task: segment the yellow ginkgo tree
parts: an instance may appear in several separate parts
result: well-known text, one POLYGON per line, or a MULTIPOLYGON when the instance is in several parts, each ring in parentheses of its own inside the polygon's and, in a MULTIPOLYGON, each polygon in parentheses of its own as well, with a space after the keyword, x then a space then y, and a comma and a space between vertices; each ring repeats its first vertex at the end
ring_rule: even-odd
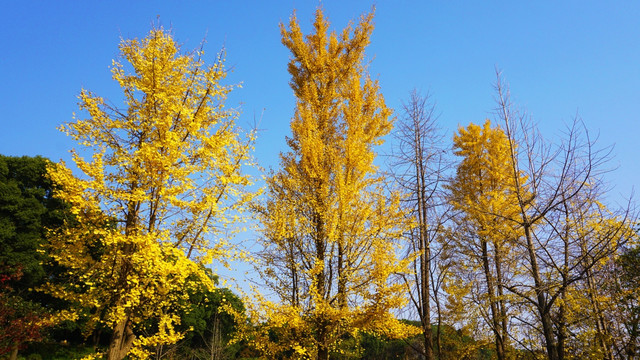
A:
POLYGON ((226 74, 221 55, 211 66, 204 63, 201 49, 184 55, 170 33, 161 28, 154 28, 143 39, 123 40, 120 46, 120 60, 113 62, 112 76, 123 90, 125 105, 121 108, 85 89, 79 95, 79 105, 85 117, 78 116, 60 128, 80 144, 82 150, 72 151, 73 161, 83 175, 76 177, 63 161, 50 167, 50 178, 60 187, 54 195, 68 203, 74 216, 62 229, 51 234, 49 251, 56 262, 66 268, 66 285, 50 285, 47 290, 55 296, 75 302, 89 314, 87 333, 98 325, 112 329, 113 333, 106 357, 110 359, 123 359, 126 355, 145 359, 150 347, 176 342, 182 336, 174 327, 179 323, 178 310, 185 304, 187 288, 201 282, 213 286, 202 266, 217 261, 226 261, 229 251, 227 238, 244 204, 251 197, 242 190, 251 181, 240 169, 248 163, 253 134, 244 134, 235 124, 237 113, 224 107, 224 101, 232 86, 220 85, 226 74))
MULTIPOLYGON (((505 133, 500 127, 491 127, 491 122, 487 119, 482 127, 472 123, 466 128, 460 127, 453 139, 454 145, 454 153, 462 158, 455 175, 448 187, 450 191, 450 201, 454 209, 460 212, 456 218, 459 223, 459 230, 454 238, 459 256, 456 266, 458 273, 466 273, 468 277, 474 278, 473 273, 483 274, 476 288, 483 290, 474 296, 474 302, 487 309, 482 312, 494 336, 497 359, 506 359, 509 336, 506 294, 506 280, 509 267, 511 248, 515 239, 519 238, 519 230, 516 223, 509 220, 518 214, 518 204, 516 200, 516 184, 512 170, 509 143, 505 133)), ((451 296, 460 296, 463 292, 453 291, 451 296)), ((522 175, 518 174, 520 181, 524 182, 522 175)))
POLYGON ((398 193, 386 191, 384 178, 373 163, 376 154, 375 148, 392 129, 391 110, 386 106, 377 81, 372 80, 367 73, 364 54, 373 27, 371 14, 362 17, 356 27, 348 27, 339 34, 329 32, 329 24, 319 9, 315 17, 312 34, 304 36, 294 15, 287 26, 281 25, 282 41, 292 54, 288 69, 292 77, 290 84, 296 97, 296 110, 291 122, 292 136, 286 140, 291 150, 281 154, 280 169, 267 178, 268 190, 267 199, 258 209, 263 232, 260 271, 272 292, 280 299, 281 303, 263 301, 264 328, 269 330, 253 340, 266 357, 309 358, 328 359, 330 354, 345 351, 340 342, 358 338, 358 333, 364 331, 393 336, 404 336, 413 331, 395 319, 390 310, 403 306, 405 302, 403 285, 390 282, 392 274, 406 271, 407 261, 397 259, 398 241, 408 228, 398 193))

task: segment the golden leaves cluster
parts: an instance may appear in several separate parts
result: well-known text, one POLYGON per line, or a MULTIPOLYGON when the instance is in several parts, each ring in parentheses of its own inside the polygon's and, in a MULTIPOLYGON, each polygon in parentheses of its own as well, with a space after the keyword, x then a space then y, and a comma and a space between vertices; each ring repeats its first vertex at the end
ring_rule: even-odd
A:
POLYGON ((281 154, 281 169, 267 178, 268 197, 258 210, 263 229, 261 272, 268 285, 281 299, 280 305, 263 298, 262 307, 267 324, 256 342, 268 358, 291 348, 298 358, 316 357, 322 351, 339 352, 341 341, 348 335, 355 336, 361 331, 381 333, 393 337, 403 337, 415 330, 401 324, 388 312, 392 309, 402 307, 406 301, 402 286, 390 281, 392 275, 405 271, 408 263, 397 258, 399 247, 398 240, 407 228, 406 216, 400 205, 400 195, 386 187, 386 181, 373 162, 376 155, 375 148, 392 129, 391 110, 386 106, 377 81, 370 79, 364 64, 364 52, 373 29, 372 14, 364 15, 355 27, 349 26, 339 34, 331 32, 322 11, 318 9, 313 25, 314 33, 304 36, 294 15, 286 26, 281 24, 282 42, 293 54, 288 68, 292 78, 290 83, 296 98, 296 110, 291 122, 292 135, 287 141, 291 151, 281 154), (268 331, 278 332, 278 343, 269 342, 268 331))
MULTIPOLYGON (((516 184, 511 164, 510 145, 506 135, 503 130, 498 127, 492 129, 490 121, 486 120, 482 126, 471 123, 467 128, 459 127, 458 134, 454 135, 454 154, 463 158, 462 162, 458 165, 455 178, 452 184, 448 187, 451 192, 451 202, 456 209, 464 211, 466 221, 475 225, 479 235, 491 240, 515 238, 515 223, 508 220, 516 218, 519 211, 518 202, 516 198, 516 184)), ((521 179, 520 184, 526 183, 520 174, 521 179)))
POLYGON ((51 166, 49 172, 54 183, 60 185, 55 195, 70 205, 73 216, 62 230, 52 233, 50 250, 55 261, 66 268, 69 281, 66 285, 49 285, 48 289, 52 294, 91 309, 90 324, 102 323, 110 327, 123 322, 130 324, 137 336, 130 354, 143 358, 149 346, 175 342, 182 336, 173 329, 179 321, 175 311, 185 303, 185 288, 191 286, 189 279, 195 277, 208 286, 213 285, 201 266, 217 260, 225 261, 228 250, 226 238, 252 195, 243 190, 251 181, 240 170, 250 162, 249 154, 254 134, 243 134, 235 123, 237 112, 223 107, 231 86, 220 85, 226 74, 222 54, 213 65, 205 65, 202 50, 183 55, 169 32, 161 28, 152 30, 144 39, 123 40, 120 46, 120 60, 113 62, 112 76, 123 90, 124 106, 120 108, 84 89, 79 96, 79 106, 86 118, 76 117, 60 128, 81 145, 83 149, 72 152, 75 165, 83 174, 76 178, 64 162, 51 166), (140 336, 141 324, 154 324, 155 334, 140 336))

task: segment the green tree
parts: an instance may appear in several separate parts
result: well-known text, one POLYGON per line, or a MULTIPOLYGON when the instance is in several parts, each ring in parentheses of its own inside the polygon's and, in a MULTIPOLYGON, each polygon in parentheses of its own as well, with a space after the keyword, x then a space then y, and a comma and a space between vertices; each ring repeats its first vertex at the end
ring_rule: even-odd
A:
POLYGON ((51 181, 47 178, 46 171, 48 160, 42 157, 12 157, 0 155, 0 265, 4 265, 6 270, 21 268, 22 275, 19 281, 11 285, 18 290, 32 288, 41 283, 45 275, 45 270, 42 264, 46 257, 44 253, 39 251, 40 247, 46 240, 46 231, 61 225, 65 214, 65 205, 58 199, 52 197, 53 187, 51 181))
POLYGON ((41 339, 47 334, 46 330, 53 324, 52 314, 42 306, 52 309, 51 298, 30 290, 41 285, 46 277, 54 268, 44 266, 48 258, 41 248, 46 243, 46 232, 61 225, 64 218, 68 213, 64 204, 59 200, 52 197, 53 185, 46 175, 46 168, 49 161, 42 157, 13 157, 0 155, 0 355, 5 350, 11 352, 12 359, 16 357, 18 350, 24 347, 27 342, 41 339))
MULTIPOLYGON (((245 345, 244 343, 232 343, 240 326, 245 320, 245 307, 240 297, 227 288, 217 288, 212 290, 203 284, 189 291, 189 298, 187 307, 181 315, 181 322, 180 329, 187 332, 184 339, 180 344, 178 351, 182 353, 182 357, 201 359, 220 359, 235 358, 245 345)), ((206 270, 216 285, 218 284, 217 277, 212 274, 210 270, 206 270)))
POLYGON ((616 303, 612 308, 612 321, 615 325, 613 329, 614 341, 616 352, 616 357, 620 358, 635 359, 640 352, 640 246, 636 246, 623 251, 617 259, 608 279, 608 286, 616 303))

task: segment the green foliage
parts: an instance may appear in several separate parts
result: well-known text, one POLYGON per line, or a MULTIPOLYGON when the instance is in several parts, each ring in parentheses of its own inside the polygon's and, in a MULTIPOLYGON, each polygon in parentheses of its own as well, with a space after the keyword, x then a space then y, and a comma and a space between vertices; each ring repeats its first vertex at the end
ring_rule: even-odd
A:
POLYGON ((372 334, 364 333, 361 337, 361 346, 363 350, 360 359, 382 360, 387 359, 418 359, 419 357, 417 352, 410 345, 419 346, 420 336, 415 336, 409 339, 405 339, 401 340, 397 339, 390 339, 372 334))
MULTIPOLYGON (((362 332, 355 338, 351 337, 343 340, 341 349, 332 353, 330 358, 337 360, 353 360, 358 359, 375 360, 398 359, 422 359, 421 350, 425 344, 421 334, 405 339, 395 339, 372 333, 362 332)), ((448 325, 443 325, 441 331, 441 355, 440 359, 434 354, 438 360, 456 360, 460 359, 475 360, 490 360, 496 358, 496 353, 491 344, 477 340, 462 330, 458 330, 448 325)), ((415 326, 420 326, 420 321, 400 320, 404 323, 415 326)), ((432 324, 432 333, 437 334, 437 326, 432 324)))
POLYGON ((637 292, 640 284, 640 246, 628 250, 621 255, 618 259, 618 264, 622 270, 620 277, 621 286, 626 289, 635 289, 637 292))
POLYGON ((23 290, 40 283, 45 275, 45 271, 41 264, 46 256, 38 251, 39 246, 43 243, 47 228, 59 226, 62 222, 65 207, 59 200, 52 198, 52 184, 46 176, 46 168, 48 160, 42 157, 12 157, 0 155, 0 263, 10 268, 22 268, 23 276, 18 284, 14 284, 17 290, 23 290))
MULTIPOLYGON (((197 353, 210 352, 212 348, 217 348, 228 357, 235 357, 241 348, 241 344, 228 345, 229 341, 233 338, 237 330, 238 320, 244 318, 245 307, 241 299, 228 288, 217 288, 210 291, 204 284, 189 291, 189 303, 181 315, 181 323, 180 328, 185 331, 191 329, 185 336, 182 347, 197 353)), ((205 269, 213 280, 217 284, 217 277, 213 275, 210 269, 205 269)))
POLYGON ((42 157, 13 157, 0 155, 0 316, 0 347, 6 349, 15 347, 22 348, 26 342, 40 340, 47 335, 46 329, 52 325, 50 310, 59 309, 62 305, 41 294, 30 290, 44 283, 46 276, 51 278, 55 272, 55 267, 47 267, 43 264, 49 259, 39 248, 45 243, 47 229, 54 228, 61 224, 66 213, 65 205, 60 201, 51 197, 53 185, 46 175, 46 168, 49 161, 42 157))
POLYGON ((623 332, 617 336, 624 353, 630 358, 632 358, 640 353, 640 246, 635 247, 627 250, 617 259, 618 277, 618 281, 614 289, 614 294, 618 300, 616 308, 619 314, 619 322, 622 324, 623 332))

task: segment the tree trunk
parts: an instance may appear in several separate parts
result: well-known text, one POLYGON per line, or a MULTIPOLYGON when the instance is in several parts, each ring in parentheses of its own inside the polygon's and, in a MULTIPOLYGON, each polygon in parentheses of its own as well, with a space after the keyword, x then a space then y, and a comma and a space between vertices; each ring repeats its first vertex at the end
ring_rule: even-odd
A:
POLYGON ((14 344, 14 345, 11 351, 10 355, 9 360, 17 360, 19 344, 14 344))
POLYGON ((535 253, 530 226, 526 218, 523 219, 524 229, 532 275, 534 282, 537 302, 536 306, 542 325, 542 332, 545 339, 545 343, 547 354, 549 360, 559 360, 559 356, 557 350, 551 317, 547 304, 545 293, 543 289, 542 281, 538 266, 537 258, 535 253))
POLYGON ((613 360, 613 354, 610 345, 610 336, 604 316, 597 299, 596 292, 596 286, 593 281, 593 275, 588 269, 585 273, 587 283, 589 299, 595 316, 596 323, 597 339, 603 353, 603 358, 606 360, 613 360))
MULTIPOLYGON (((327 324, 325 320, 325 314, 321 313, 316 313, 316 333, 315 338, 318 349, 317 358, 319 360, 329 360, 329 353, 327 343, 327 324)), ((321 263, 325 266, 325 250, 326 242, 325 225, 321 214, 319 213, 314 214, 315 237, 316 263, 321 263)), ((316 293, 319 298, 315 301, 320 302, 325 301, 327 296, 325 273, 326 269, 323 268, 322 271, 317 272, 314 286, 316 293)))
POLYGON ((562 301, 559 307, 557 325, 557 344, 558 360, 564 360, 565 352, 565 344, 568 336, 567 331, 566 306, 567 301, 566 297, 569 285, 568 281, 569 277, 569 272, 570 262, 569 257, 570 219, 570 215, 568 205, 566 200, 563 195, 564 219, 564 235, 562 236, 563 242, 563 259, 564 265, 561 270, 562 284, 561 288, 559 290, 560 297, 562 301))
POLYGON ((482 260, 485 276, 490 305, 491 319, 491 326, 494 333, 495 339, 496 351, 498 360, 504 360, 504 349, 502 337, 500 333, 500 324, 498 312, 498 306, 495 294, 495 285, 489 261, 488 244, 484 239, 481 240, 482 252, 482 260))
POLYGON ((433 360, 433 348, 432 331, 430 313, 431 309, 430 304, 430 278, 428 270, 429 266, 428 258, 430 251, 428 245, 423 251, 421 265, 421 275, 423 283, 422 286, 422 305, 421 303, 422 311, 422 317, 421 322, 422 322, 425 350, 425 360, 433 360))
POLYGON ((420 270, 421 292, 420 298, 421 302, 421 320, 423 331, 425 350, 425 360, 433 360, 433 346, 431 320, 430 291, 431 291, 430 276, 431 265, 430 260, 431 254, 426 232, 426 203, 424 191, 424 177, 420 182, 421 188, 419 196, 418 210, 419 216, 419 232, 420 254, 420 270))
POLYGON ((318 344, 317 360, 329 360, 329 350, 327 345, 326 336, 326 328, 321 328, 318 332, 316 336, 316 340, 318 344))
POLYGON ((286 238, 287 244, 289 248, 289 258, 288 260, 291 273, 291 278, 292 282, 290 304, 293 306, 299 306, 299 295, 298 272, 298 266, 296 263, 295 244, 295 240, 292 238, 286 238))
POLYGON ((636 359, 636 355, 637 349, 636 347, 637 339, 640 334, 638 321, 634 321, 631 325, 631 329, 629 329, 629 337, 628 344, 626 347, 626 354, 629 360, 636 359))
POLYGON ((329 360, 329 353, 327 348, 326 347, 322 347, 318 349, 318 360, 329 360))
POLYGON ((498 353, 502 353, 503 359, 506 359, 507 339, 508 334, 506 306, 504 295, 504 281, 502 271, 502 248, 494 241, 495 262, 497 286, 497 292, 498 298, 497 300, 499 321, 500 327, 499 331, 501 340, 501 348, 498 353))
POLYGON ((557 346, 558 360, 564 360, 565 356, 565 345, 567 337, 568 337, 567 332, 566 306, 566 289, 565 285, 567 280, 563 280, 563 287, 561 290, 561 296, 562 302, 559 308, 558 315, 558 319, 556 323, 557 331, 557 346))
POLYGON ((416 179, 417 187, 416 186, 418 222, 419 231, 418 236, 420 267, 420 284, 418 284, 420 291, 420 318, 423 330, 424 348, 425 360, 433 360, 433 340, 432 336, 430 296, 431 288, 431 258, 430 245, 427 234, 427 207, 426 184, 423 154, 418 128, 414 133, 414 143, 416 179))
MULTIPOLYGON (((422 308, 423 314, 422 323, 424 339, 425 349, 425 360, 433 360, 433 346, 432 331, 430 315, 431 308, 430 305, 429 293, 430 289, 429 282, 428 279, 423 285, 422 304, 422 308)), ((428 274, 425 274, 423 270, 423 276, 428 278, 428 274)))
POLYGON ((558 359, 563 360, 565 353, 565 345, 567 337, 566 300, 566 292, 568 288, 568 275, 567 271, 568 267, 568 244, 569 243, 565 242, 565 264, 562 271, 562 286, 560 290, 560 297, 562 301, 559 307, 558 315, 558 319, 556 324, 557 328, 557 347, 558 359))
POLYGON ((122 360, 127 354, 131 348, 135 339, 135 336, 131 328, 131 325, 128 319, 124 319, 119 322, 115 325, 114 331, 109 347, 107 355, 107 360, 122 360))
POLYGON ((442 357, 441 341, 442 327, 442 314, 439 301, 437 300, 436 299, 436 304, 438 316, 437 322, 436 337, 436 351, 437 359, 441 359, 442 357))
POLYGON ((345 266, 344 265, 345 254, 344 253, 344 241, 341 235, 338 244, 338 262, 337 267, 338 287, 336 297, 337 295, 337 304, 338 308, 343 309, 347 309, 347 295, 346 290, 347 282, 346 275, 344 271, 345 266))
MULTIPOLYGON (((128 316, 118 321, 115 325, 107 354, 107 360, 121 360, 126 356, 132 346, 132 344, 135 339, 128 316)), ((139 202, 130 201, 127 206, 127 211, 125 229, 125 236, 129 237, 134 236, 137 232, 139 202)), ((126 284, 131 268, 131 263, 126 261, 119 267, 119 278, 118 282, 121 284, 126 284)), ((126 257, 131 255, 136 251, 135 246, 130 243, 126 243, 122 248, 122 256, 126 257)), ((130 189, 135 190, 137 187, 137 183, 133 182, 130 189)), ((116 303, 121 301, 117 298, 116 303)))

